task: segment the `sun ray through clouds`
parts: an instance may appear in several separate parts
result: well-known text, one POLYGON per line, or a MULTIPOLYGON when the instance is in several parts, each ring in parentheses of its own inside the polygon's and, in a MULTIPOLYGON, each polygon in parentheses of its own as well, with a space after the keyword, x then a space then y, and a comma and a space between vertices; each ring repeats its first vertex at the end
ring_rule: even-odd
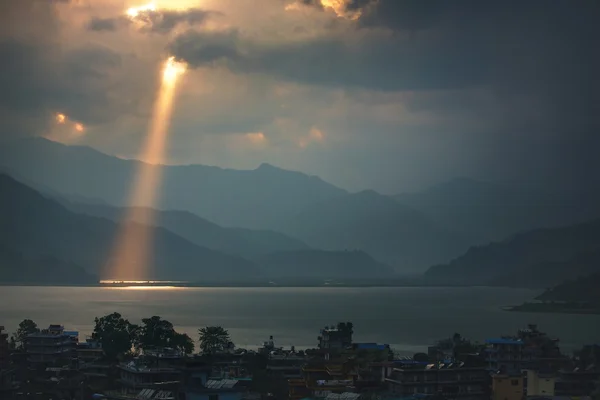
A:
POLYGON ((124 215, 113 251, 106 266, 105 275, 112 279, 125 280, 136 280, 148 278, 151 273, 149 267, 151 263, 152 237, 154 213, 150 209, 156 205, 160 186, 162 166, 164 159, 167 135, 173 108, 173 104, 176 86, 178 79, 186 70, 186 65, 177 61, 171 56, 164 64, 162 71, 161 83, 155 103, 145 143, 140 154, 141 163, 130 194, 129 205, 134 206, 143 205, 149 207, 144 209, 147 214, 144 219, 147 223, 143 225, 130 222, 130 215, 124 215))

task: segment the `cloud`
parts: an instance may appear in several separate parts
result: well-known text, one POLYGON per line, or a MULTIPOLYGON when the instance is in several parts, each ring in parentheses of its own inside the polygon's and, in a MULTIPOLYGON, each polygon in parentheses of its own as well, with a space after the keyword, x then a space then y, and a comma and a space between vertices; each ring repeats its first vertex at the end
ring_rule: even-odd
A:
POLYGON ((350 38, 340 37, 320 37, 309 40, 275 45, 256 42, 243 38, 237 31, 207 33, 190 30, 178 36, 169 46, 169 50, 177 57, 196 67, 212 64, 216 61, 221 61, 235 72, 268 74, 296 82, 343 87, 362 87, 389 91, 465 87, 482 83, 490 69, 485 59, 487 54, 472 54, 468 52, 465 44, 457 48, 451 48, 446 41, 425 40, 416 44, 379 32, 350 38))
POLYGON ((114 18, 108 18, 92 17, 88 23, 87 28, 92 31, 114 31, 117 29, 117 25, 118 19, 114 18))
POLYGON ((198 8, 190 8, 182 10, 164 9, 144 10, 130 16, 121 16, 105 18, 96 17, 92 17, 86 26, 88 30, 100 32, 105 31, 113 32, 122 27, 133 25, 142 32, 164 34, 170 33, 181 24, 186 24, 189 26, 203 25, 209 18, 221 14, 215 11, 211 11, 198 8))
POLYGON ((60 2, 51 2, 40 0, 21 0, 17 2, 3 3, 0 13, 0 25, 10 29, 0 30, 0 85, 3 89, 0 93, 0 115, 3 121, 1 132, 2 137, 25 135, 39 135, 45 133, 55 123, 54 116, 58 113, 65 113, 75 120, 87 124, 103 123, 114 118, 114 114, 121 105, 111 99, 107 84, 110 71, 120 66, 121 56, 108 48, 98 45, 88 45, 72 49, 65 49, 60 43, 61 24, 59 20, 56 8, 60 2))

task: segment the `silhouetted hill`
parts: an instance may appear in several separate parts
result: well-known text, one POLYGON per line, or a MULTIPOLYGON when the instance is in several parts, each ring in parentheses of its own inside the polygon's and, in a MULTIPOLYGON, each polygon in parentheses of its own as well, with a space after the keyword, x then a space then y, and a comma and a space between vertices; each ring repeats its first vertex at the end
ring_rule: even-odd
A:
POLYGON ((463 252, 470 245, 461 236, 439 227, 420 212, 400 204, 391 198, 372 191, 364 191, 359 193, 340 196, 309 206, 293 218, 284 222, 280 230, 303 240, 313 247, 330 250, 359 249, 367 252, 377 259, 390 265, 400 272, 414 272, 438 262, 442 262, 463 252))
POLYGON ((93 284, 98 282, 98 277, 87 272, 82 268, 72 263, 68 263, 49 256, 40 258, 28 259, 18 252, 0 243, 0 283, 7 284, 26 284, 30 283, 45 284, 93 284))
MULTIPOLYGON (((310 204, 344 194, 344 191, 316 177, 280 169, 266 164, 254 170, 244 171, 198 165, 178 166, 165 166, 162 171, 163 179, 160 188, 161 195, 159 204, 138 204, 134 206, 149 206, 163 209, 186 210, 223 226, 232 226, 248 228, 272 228, 283 218, 287 218, 310 204)), ((0 147, 0 165, 8 168, 26 181, 42 184, 60 193, 75 196, 98 199, 114 205, 125 206, 140 163, 139 161, 119 159, 86 147, 67 146, 41 138, 18 140, 0 147)))
MULTIPOLYGON (((6 247, 20 253, 27 259, 40 259, 52 257, 69 264, 73 263, 83 267, 87 271, 109 279, 114 277, 102 276, 102 269, 112 251, 119 227, 113 222, 106 219, 73 213, 58 203, 44 197, 32 189, 18 182, 6 175, 0 175, 0 242, 6 247)), ((195 245, 163 228, 151 227, 153 231, 151 241, 148 247, 151 262, 148 266, 148 275, 142 279, 221 281, 255 280, 261 276, 260 270, 252 262, 195 245)), ((141 224, 131 223, 131 232, 148 228, 141 224)), ((141 279, 142 277, 125 277, 131 279, 141 279)))
POLYGON ((345 251, 299 250, 273 253, 256 259, 263 267, 270 278, 274 279, 291 278, 299 279, 306 278, 331 279, 379 279, 394 276, 391 268, 374 260, 371 256, 361 251, 345 251))
POLYGON ((565 227, 533 230, 515 235, 503 241, 470 248, 466 253, 447 264, 431 267, 424 276, 432 282, 439 283, 479 285, 492 285, 546 287, 557 284, 566 279, 570 279, 600 269, 597 254, 600 250, 600 219, 595 221, 565 227))
POLYGON ((583 222, 600 216, 600 190, 592 188, 587 192, 561 190, 550 190, 530 185, 507 185, 461 178, 437 185, 418 193, 396 195, 395 199, 402 204, 412 207, 422 212, 433 220, 453 230, 459 230, 469 235, 472 239, 473 244, 502 239, 517 232, 539 228, 560 226, 583 222))
MULTIPOLYGON (((590 303, 600 307, 600 277, 600 273, 596 273, 591 275, 581 276, 573 280, 568 280, 559 284, 552 288, 547 290, 535 299, 542 301, 559 302, 581 302, 590 303)), ((596 256, 596 262, 598 262, 598 256, 596 256)))
POLYGON ((121 208, 103 205, 95 205, 59 200, 65 207, 74 212, 105 218, 118 222, 125 217, 139 223, 160 226, 198 245, 230 254, 245 256, 254 256, 278 251, 308 249, 307 245, 301 241, 290 237, 278 232, 262 230, 254 230, 238 228, 225 228, 206 220, 186 211, 165 211, 153 210, 149 213, 147 208, 121 208))

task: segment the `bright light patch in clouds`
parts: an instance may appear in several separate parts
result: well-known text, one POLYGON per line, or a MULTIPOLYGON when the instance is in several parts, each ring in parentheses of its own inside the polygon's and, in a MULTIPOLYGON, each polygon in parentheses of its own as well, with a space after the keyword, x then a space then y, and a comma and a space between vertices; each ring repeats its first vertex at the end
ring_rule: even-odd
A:
POLYGON ((258 145, 264 144, 267 140, 265 135, 261 132, 256 132, 254 133, 246 133, 245 136, 248 140, 250 142, 253 144, 258 145))
POLYGON ((300 148, 306 148, 309 144, 314 143, 320 143, 324 141, 324 136, 323 132, 319 129, 315 127, 312 127, 308 135, 306 137, 302 137, 299 139, 298 144, 300 148))
POLYGON ((134 7, 130 7, 130 8, 126 10, 126 14, 131 18, 136 18, 142 14, 148 12, 152 12, 157 10, 155 3, 150 3, 145 5, 134 7))

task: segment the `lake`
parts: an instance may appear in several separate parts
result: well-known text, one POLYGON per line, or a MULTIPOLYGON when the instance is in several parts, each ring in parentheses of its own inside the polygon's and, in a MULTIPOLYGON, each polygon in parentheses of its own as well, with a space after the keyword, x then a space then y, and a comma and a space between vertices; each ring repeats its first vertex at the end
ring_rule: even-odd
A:
POLYGON ((0 326, 4 325, 9 332, 14 332, 19 322, 25 318, 33 319, 41 328, 51 324, 63 324, 67 330, 79 330, 81 340, 92 332, 94 317, 117 311, 133 322, 139 322, 141 318, 157 315, 172 322, 177 330, 188 334, 196 341, 198 337, 197 328, 209 325, 219 325, 229 330, 232 340, 240 347, 256 348, 272 334, 277 346, 316 347, 319 331, 322 327, 344 321, 354 322, 354 341, 388 343, 396 350, 407 355, 424 350, 437 340, 458 332, 471 339, 481 341, 488 337, 511 334, 533 322, 542 330, 561 339, 561 348, 570 351, 583 344, 600 342, 600 315, 539 314, 501 311, 502 306, 519 304, 534 297, 539 291, 516 289, 478 287, 460 288, 407 287, 387 288, 179 288, 143 289, 96 287, 20 287, 2 286, 0 290, 0 326))

